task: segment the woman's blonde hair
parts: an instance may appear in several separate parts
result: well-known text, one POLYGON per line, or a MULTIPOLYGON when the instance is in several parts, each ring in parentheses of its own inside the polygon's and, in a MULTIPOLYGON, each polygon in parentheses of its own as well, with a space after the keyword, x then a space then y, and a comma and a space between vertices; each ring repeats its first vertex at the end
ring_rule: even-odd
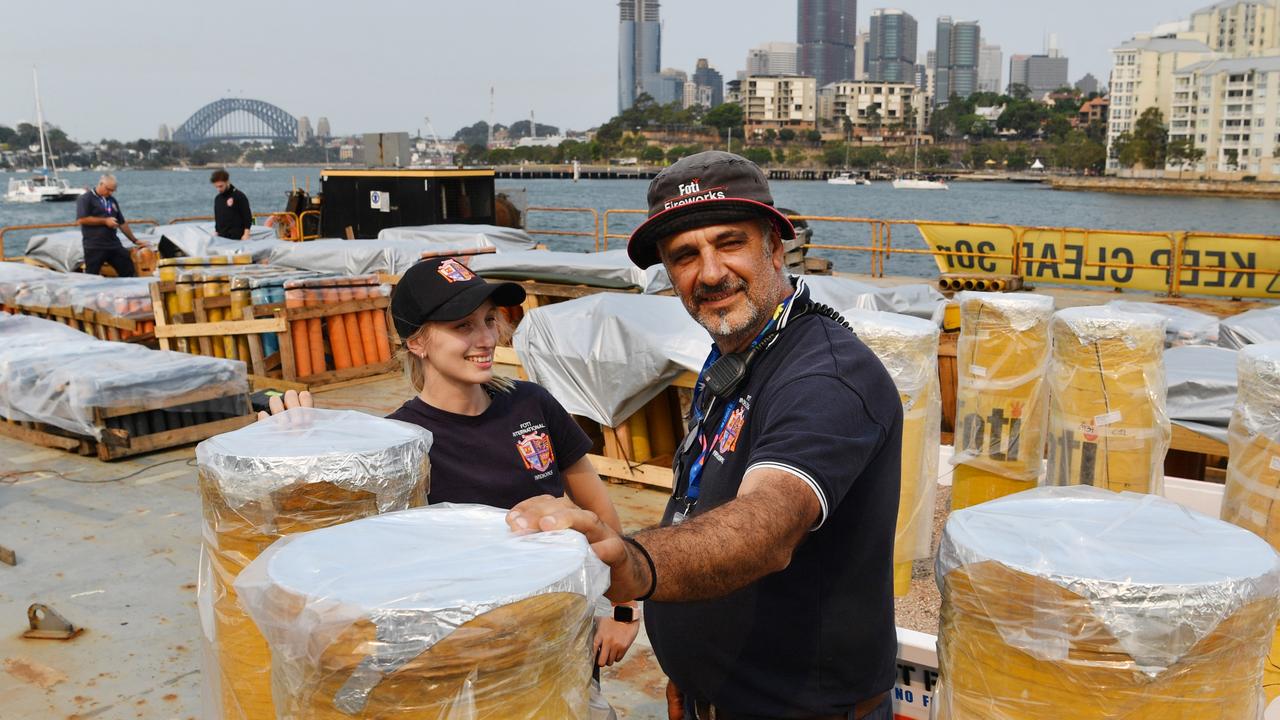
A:
MULTIPOLYGON (((417 340, 425 341, 429 334, 432 323, 426 322, 413 335, 403 340, 397 353, 405 378, 417 393, 422 393, 425 383, 424 358, 419 357, 409 350, 409 342, 417 340)), ((515 389, 515 380, 495 374, 484 386, 493 393, 510 393, 515 389)), ((509 342, 512 332, 504 314, 498 313, 498 329, 499 343, 509 342)))

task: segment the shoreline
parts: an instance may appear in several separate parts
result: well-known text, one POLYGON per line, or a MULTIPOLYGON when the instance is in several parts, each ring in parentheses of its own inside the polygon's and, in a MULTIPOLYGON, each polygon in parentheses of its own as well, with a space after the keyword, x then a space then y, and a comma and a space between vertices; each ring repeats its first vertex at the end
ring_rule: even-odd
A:
POLYGON ((1205 180, 1149 179, 1106 177, 1055 177, 1048 181, 1053 190, 1100 192, 1137 195, 1169 195, 1207 197, 1223 197, 1265 200, 1280 200, 1280 183, 1275 182, 1213 181, 1205 180))

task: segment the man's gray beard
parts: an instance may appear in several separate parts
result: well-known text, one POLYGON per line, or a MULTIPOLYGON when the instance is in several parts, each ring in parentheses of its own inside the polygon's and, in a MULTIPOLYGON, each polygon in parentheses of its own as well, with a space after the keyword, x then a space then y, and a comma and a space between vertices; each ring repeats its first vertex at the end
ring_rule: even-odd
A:
POLYGON ((718 340, 732 340, 742 333, 752 329, 761 321, 764 315, 764 310, 748 294, 745 298, 749 313, 738 328, 731 326, 728 316, 730 310, 725 310, 720 312, 718 321, 714 320, 706 322, 700 322, 709 333, 718 340))

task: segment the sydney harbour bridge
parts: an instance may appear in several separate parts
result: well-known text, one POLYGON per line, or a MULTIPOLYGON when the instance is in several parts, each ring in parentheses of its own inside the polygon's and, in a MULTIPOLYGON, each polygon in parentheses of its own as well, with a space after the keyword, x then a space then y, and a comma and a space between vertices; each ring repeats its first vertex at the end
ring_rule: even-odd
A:
POLYGON ((297 141, 299 122, 295 117, 277 106, 260 100, 241 98, 223 98, 210 103, 199 109, 175 130, 172 137, 173 141, 192 146, 213 142, 261 141, 266 142, 291 143, 297 141))

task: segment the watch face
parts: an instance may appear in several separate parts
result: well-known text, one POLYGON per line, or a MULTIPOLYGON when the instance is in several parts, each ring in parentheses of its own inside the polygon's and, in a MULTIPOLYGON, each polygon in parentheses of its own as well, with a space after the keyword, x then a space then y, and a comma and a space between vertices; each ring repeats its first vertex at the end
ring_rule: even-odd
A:
POLYGON ((615 621, 627 623, 634 622, 635 620, 635 609, 629 606, 620 605, 613 608, 613 616, 615 621))

